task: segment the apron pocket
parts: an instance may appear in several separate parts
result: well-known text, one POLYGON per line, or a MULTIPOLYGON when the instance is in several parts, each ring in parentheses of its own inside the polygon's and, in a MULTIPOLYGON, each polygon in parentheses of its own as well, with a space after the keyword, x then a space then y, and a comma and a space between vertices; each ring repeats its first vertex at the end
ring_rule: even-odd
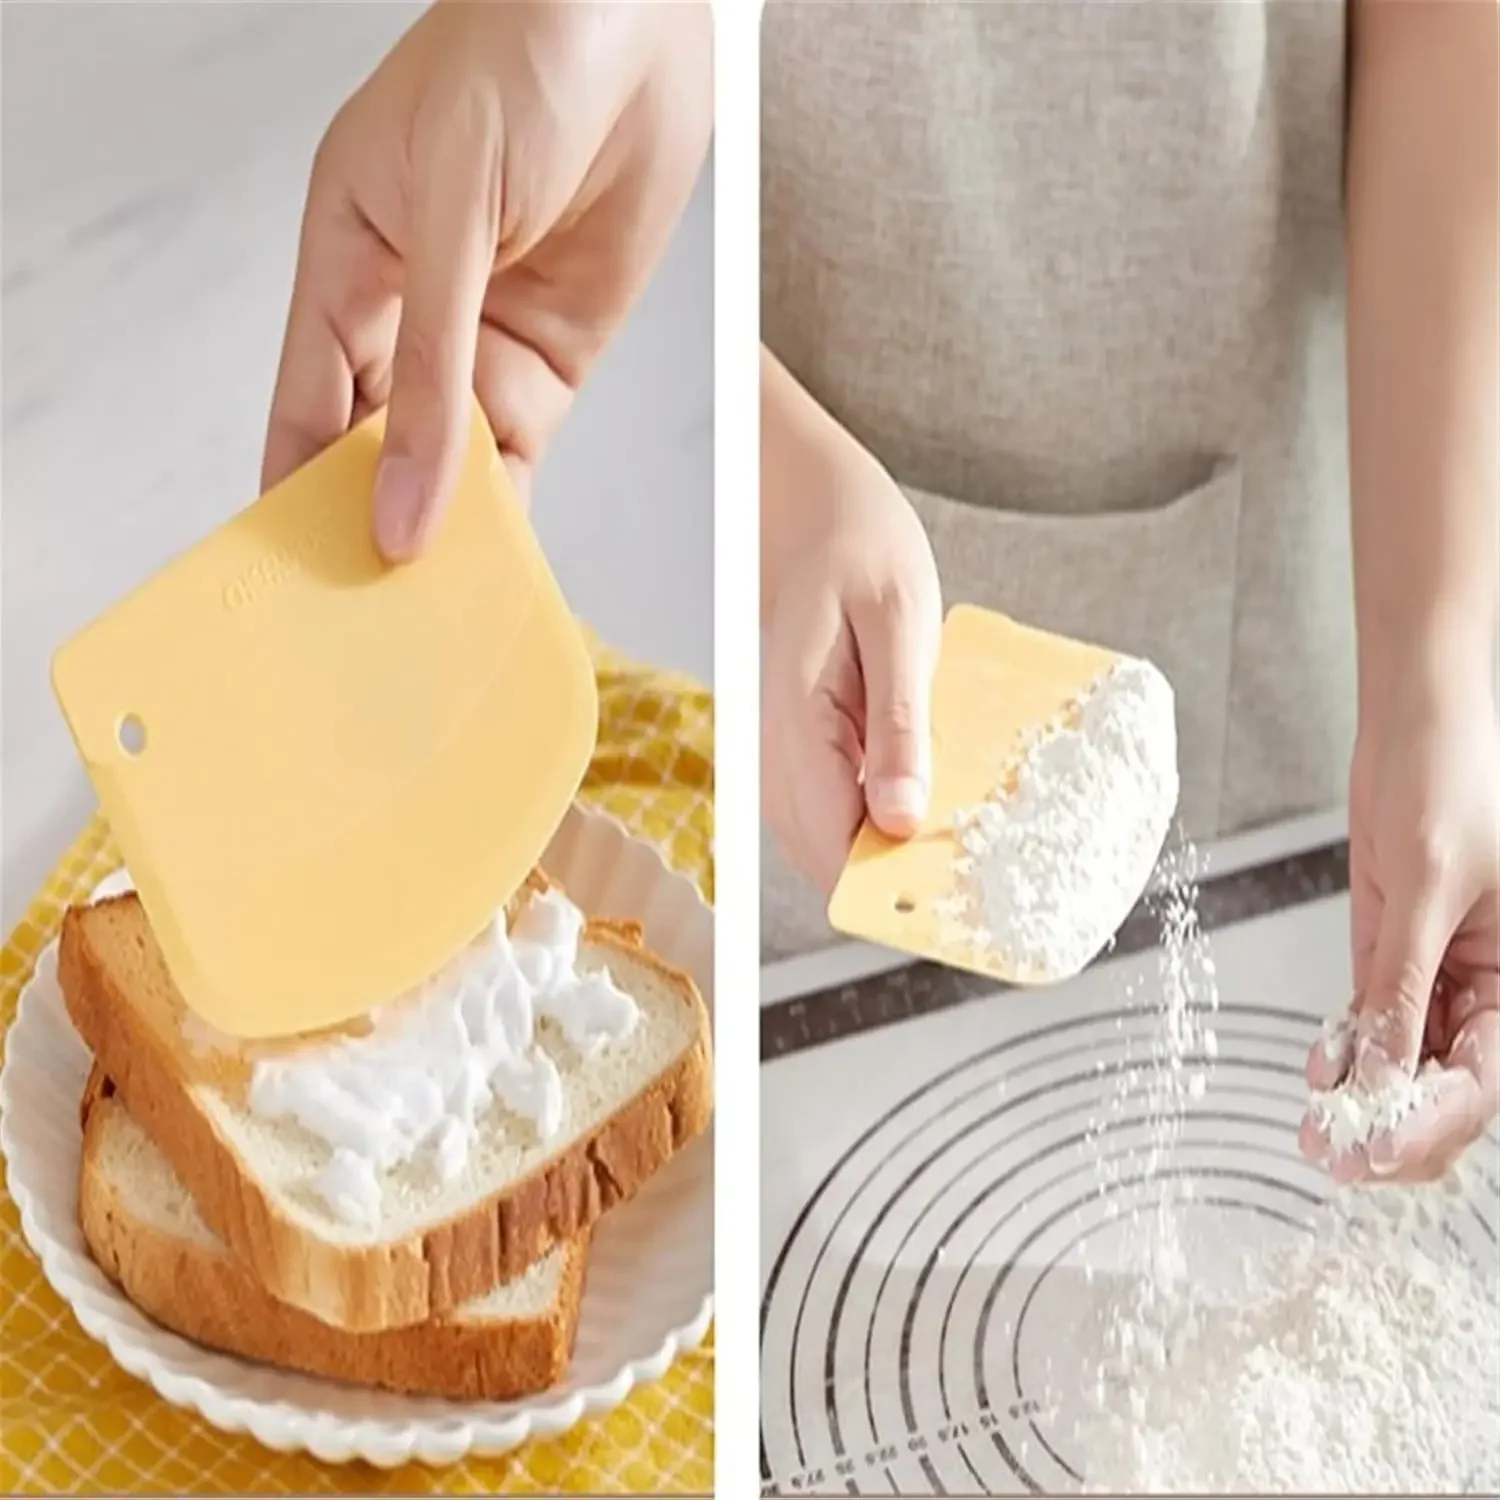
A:
POLYGON ((1023 623, 1149 659, 1163 671, 1175 691, 1182 791, 1178 815, 1189 838, 1207 837, 1218 831, 1233 632, 1241 474, 1237 464, 1223 463, 1205 484, 1155 509, 1085 515, 1035 514, 989 508, 905 489, 931 540, 947 607, 965 602, 1000 611, 1023 623))

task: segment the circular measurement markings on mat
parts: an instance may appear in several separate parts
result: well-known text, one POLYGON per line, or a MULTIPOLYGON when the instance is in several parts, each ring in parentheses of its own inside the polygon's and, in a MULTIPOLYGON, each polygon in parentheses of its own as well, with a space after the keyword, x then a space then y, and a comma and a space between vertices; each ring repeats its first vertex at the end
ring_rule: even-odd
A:
MULTIPOLYGON (((1020 1033, 925 1081, 866 1127, 805 1205, 772 1266, 762 1307, 763 1462, 769 1486, 784 1493, 1013 1493, 1075 1491, 1086 1476, 1077 1432, 1115 1308, 1140 1275, 1158 1207, 1170 1206, 1191 1275, 1205 1282, 1237 1252, 1302 1232, 1327 1191, 1326 1178, 1298 1155, 1296 1132, 1306 1099, 1303 1066, 1316 1024, 1300 1013, 1261 1007, 1224 1007, 1213 1019, 1219 1057, 1185 1060, 1210 1078, 1169 1141, 1151 1121, 1144 1058, 1154 1026, 1146 1015, 1075 1017, 1020 1033)), ((1498 1191, 1491 1176, 1460 1227, 1472 1254, 1494 1259, 1498 1191)))

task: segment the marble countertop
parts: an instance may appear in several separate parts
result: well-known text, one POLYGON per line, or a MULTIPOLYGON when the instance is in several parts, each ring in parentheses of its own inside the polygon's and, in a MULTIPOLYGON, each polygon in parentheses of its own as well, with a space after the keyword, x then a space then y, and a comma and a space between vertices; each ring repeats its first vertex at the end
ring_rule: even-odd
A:
MULTIPOLYGON (((3 8, 2 384, 0 391, 0 923, 7 932, 89 814, 93 799, 49 690, 48 659, 61 640, 253 496, 311 154, 327 120, 421 8, 404 4, 7 4, 3 8)), ((709 678, 712 658, 712 180, 709 168, 649 293, 585 390, 537 481, 537 527, 573 606, 619 648, 709 678)))

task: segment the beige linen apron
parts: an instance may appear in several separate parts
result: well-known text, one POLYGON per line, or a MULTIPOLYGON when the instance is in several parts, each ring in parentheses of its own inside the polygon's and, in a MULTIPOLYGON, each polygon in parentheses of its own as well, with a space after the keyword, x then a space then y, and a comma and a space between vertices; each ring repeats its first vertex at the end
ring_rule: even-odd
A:
MULTIPOLYGON (((1354 700, 1343 358, 1342 189, 1345 42, 1342 0, 1005 0, 972 4, 769 2, 763 19, 762 236, 763 338, 812 393, 886 464, 915 505, 931 538, 947 604, 967 600, 1153 659, 1177 691, 1184 827, 1198 839, 1338 803, 1344 794, 1354 700)), ((787 872, 766 841, 762 949, 770 958, 830 942, 821 902, 787 872)))

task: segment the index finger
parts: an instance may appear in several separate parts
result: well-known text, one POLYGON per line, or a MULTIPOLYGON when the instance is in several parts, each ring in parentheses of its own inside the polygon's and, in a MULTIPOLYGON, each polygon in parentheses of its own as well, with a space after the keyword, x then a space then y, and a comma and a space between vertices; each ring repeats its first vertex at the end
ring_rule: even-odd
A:
POLYGON ((1393 893, 1383 909, 1365 991, 1359 998, 1354 1066, 1357 1079, 1366 1089, 1377 1090, 1391 1073, 1415 1075, 1433 992, 1454 924, 1445 909, 1444 892, 1417 884, 1393 893))
POLYGON ((319 272, 318 210, 311 199, 301 236, 296 273, 271 408, 261 474, 261 489, 264 493, 348 431, 353 411, 356 381, 345 347, 338 335, 323 287, 327 284, 319 272))
POLYGON ((319 307, 314 296, 299 287, 293 297, 271 409, 261 475, 261 492, 268 490, 348 431, 353 408, 355 380, 346 355, 326 314, 319 307))

